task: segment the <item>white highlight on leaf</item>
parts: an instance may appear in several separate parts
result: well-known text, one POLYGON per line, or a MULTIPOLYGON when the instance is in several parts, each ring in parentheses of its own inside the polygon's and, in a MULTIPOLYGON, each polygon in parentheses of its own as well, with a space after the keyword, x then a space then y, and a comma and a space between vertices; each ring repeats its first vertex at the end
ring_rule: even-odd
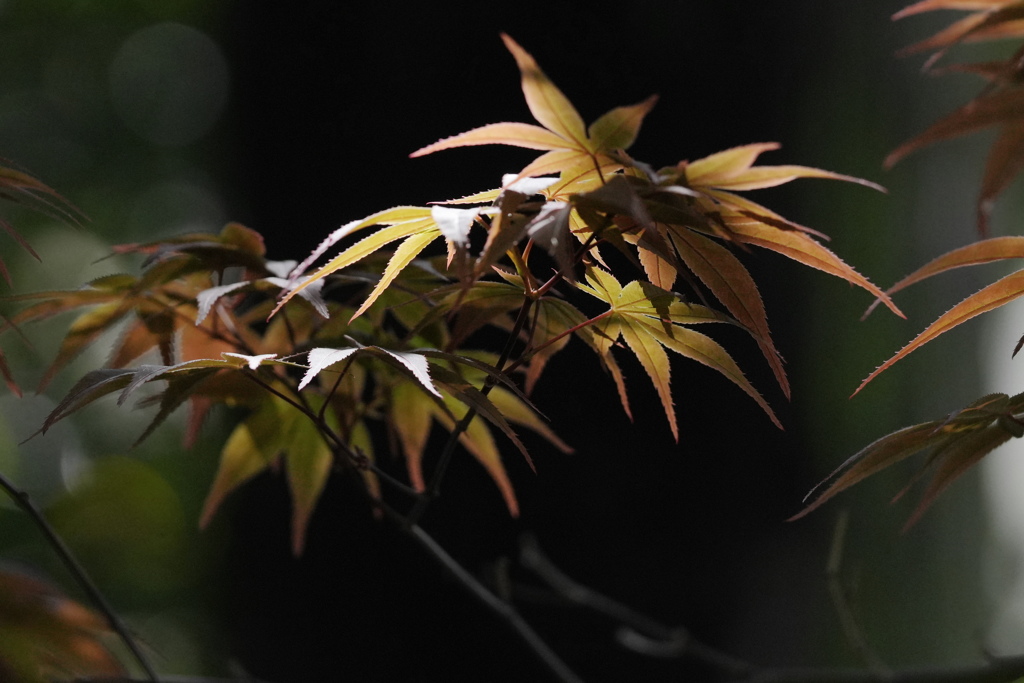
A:
POLYGON ((469 241, 469 232, 481 209, 464 209, 441 206, 432 206, 431 211, 432 218, 445 238, 459 246, 465 248, 469 241))
MULTIPOLYGON (((311 283, 298 292, 298 296, 307 300, 323 318, 329 318, 327 305, 321 294, 325 281, 321 279, 311 283)), ((294 285, 294 281, 278 277, 268 277, 264 280, 279 287, 286 291, 290 290, 294 285)))
POLYGON ((356 348, 335 349, 323 348, 314 348, 309 352, 308 357, 309 368, 297 387, 302 390, 315 376, 328 367, 345 359, 360 349, 356 348))
POLYGON ((231 352, 223 352, 220 354, 224 357, 230 357, 239 358, 245 361, 251 370, 256 370, 261 363, 265 360, 276 358, 278 354, 262 354, 253 356, 231 352))
POLYGON ((427 359, 423 356, 419 354, 404 352, 398 352, 385 349, 379 349, 397 360, 404 365, 421 384, 425 388, 431 393, 439 398, 443 398, 434 386, 429 374, 429 365, 427 359))
POLYGON ((275 276, 281 278, 288 278, 289 274, 297 265, 297 260, 269 261, 265 261, 265 267, 275 276))
POLYGON ((559 177, 529 177, 516 180, 519 176, 516 174, 504 174, 502 178, 502 188, 523 194, 527 196, 531 196, 539 193, 559 180, 559 177))
POLYGON ((530 222, 527 227, 527 234, 532 238, 537 239, 547 250, 552 251, 565 245, 560 243, 561 239, 570 237, 568 219, 572 207, 569 203, 558 201, 548 201, 540 209, 537 214, 530 222))
POLYGON ((248 280, 214 287, 202 291, 197 296, 197 307, 198 309, 195 323, 198 327, 208 315, 214 303, 225 294, 249 284, 248 280))
POLYGON ((296 280, 328 249, 351 232, 357 226, 364 222, 364 219, 359 219, 345 224, 331 233, 299 264, 292 269, 288 276, 289 280, 296 280))
POLYGON ((309 368, 298 386, 301 391, 318 374, 329 367, 348 358, 358 351, 383 353, 395 359, 428 391, 439 398, 443 397, 433 384, 429 372, 429 365, 427 360, 424 356, 414 353, 393 351, 374 346, 336 349, 319 347, 311 350, 308 354, 309 368))

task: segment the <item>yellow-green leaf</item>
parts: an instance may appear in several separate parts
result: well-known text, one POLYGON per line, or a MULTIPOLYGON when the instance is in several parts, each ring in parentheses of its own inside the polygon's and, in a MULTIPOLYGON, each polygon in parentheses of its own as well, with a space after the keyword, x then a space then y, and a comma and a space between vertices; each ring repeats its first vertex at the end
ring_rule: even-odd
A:
POLYGON ((263 401, 255 412, 236 426, 222 449, 218 471, 204 503, 199 524, 201 528, 207 526, 225 497, 232 491, 269 466, 278 455, 284 451, 288 444, 288 439, 297 411, 274 396, 263 401))
POLYGON ((528 105, 535 119, 548 129, 569 141, 575 143, 574 147, 583 150, 587 150, 587 137, 583 121, 573 105, 542 71, 532 56, 510 37, 502 32, 501 38, 515 59, 522 76, 522 88, 528 105))
POLYGON ((634 105, 618 107, 604 114, 590 125, 588 132, 592 149, 596 152, 609 152, 622 149, 628 149, 634 142, 639 132, 643 120, 659 99, 657 95, 652 95, 642 102, 634 105))
POLYGON ((687 183, 691 186, 716 186, 721 182, 729 179, 749 169, 763 152, 775 150, 780 147, 779 143, 753 143, 718 152, 698 160, 690 162, 685 166, 685 175, 687 183))
POLYGON ((440 236, 440 231, 435 228, 428 228, 405 239, 395 251, 382 274, 380 279, 359 309, 351 316, 350 321, 354 320, 365 312, 394 280, 406 266, 414 260, 426 247, 440 236))
POLYGON ((531 124, 511 122, 504 122, 485 125, 438 141, 413 152, 409 157, 417 157, 452 148, 490 144, 502 144, 538 150, 549 150, 566 149, 568 142, 548 129, 531 124))
POLYGON ((288 438, 286 462, 286 469, 289 487, 292 497, 292 548, 294 555, 300 556, 304 548, 307 529, 310 517, 327 481, 333 462, 333 456, 331 451, 317 427, 310 419, 298 419, 293 422, 288 438))

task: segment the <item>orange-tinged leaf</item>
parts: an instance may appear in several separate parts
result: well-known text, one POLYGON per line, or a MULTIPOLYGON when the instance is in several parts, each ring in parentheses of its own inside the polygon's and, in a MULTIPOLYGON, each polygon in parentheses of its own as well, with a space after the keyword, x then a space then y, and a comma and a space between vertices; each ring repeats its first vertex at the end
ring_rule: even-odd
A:
POLYGON ((813 511, 835 495, 875 473, 922 451, 930 450, 930 455, 916 476, 893 500, 897 500, 934 465, 936 471, 920 503, 906 524, 905 529, 913 525, 941 492, 970 467, 995 448, 1011 438, 1024 436, 1024 425, 1019 416, 1024 408, 1024 393, 1011 398, 1005 394, 990 394, 979 399, 970 405, 939 420, 904 428, 877 440, 850 458, 811 491, 805 500, 810 499, 819 488, 828 485, 809 506, 790 519, 795 520, 813 511))
POLYGON ((726 220, 728 228, 737 241, 758 246, 772 250, 811 267, 839 277, 868 291, 877 297, 898 316, 905 317, 892 301, 888 295, 826 248, 802 232, 781 230, 745 218, 741 220, 726 220))
POLYGON ((763 152, 775 150, 780 147, 779 143, 754 143, 733 148, 719 152, 686 164, 685 169, 687 183, 691 185, 710 186, 716 186, 719 181, 726 180, 749 169, 763 152))
POLYGON ((639 132, 643 120, 659 99, 657 95, 652 95, 642 102, 635 105, 618 107, 604 114, 590 125, 588 133, 592 149, 596 152, 609 152, 622 149, 628 149, 634 142, 639 132))
POLYGON ((528 106, 536 120, 551 131, 574 143, 576 148, 583 150, 588 149, 586 132, 583 121, 573 105, 555 85, 545 75, 532 56, 510 37, 502 32, 501 38, 515 59, 522 76, 522 87, 528 106))
POLYGON ((913 351, 947 331, 972 318, 1006 304, 1024 294, 1024 270, 1009 275, 986 287, 958 304, 940 317, 895 355, 880 366, 863 381, 854 393, 854 396, 868 383, 893 364, 913 351))
POLYGON ((986 18, 985 13, 976 13, 962 18, 928 38, 901 49, 898 53, 904 56, 932 50, 939 50, 950 46, 963 40, 963 38, 982 24, 986 18))
POLYGON ((863 480, 869 476, 907 458, 926 448, 937 444, 948 437, 937 429, 933 423, 926 423, 901 429, 874 442, 847 460, 809 493, 805 501, 826 482, 833 481, 822 493, 801 511, 788 520, 792 521, 802 518, 822 505, 837 494, 863 480))
POLYGON ((893 15, 894 20, 929 11, 940 10, 992 10, 1011 3, 1015 0, 922 0, 902 9, 893 15))
POLYGON ((694 231, 683 229, 672 229, 669 233, 682 261, 740 323, 752 331, 758 344, 785 396, 790 398, 790 387, 783 365, 783 361, 773 342, 764 307, 758 288, 747 270, 728 249, 694 231))
POLYGON ((1006 236, 979 241, 951 251, 938 257, 904 278, 888 289, 887 293, 892 294, 929 277, 957 268, 988 263, 1013 258, 1024 258, 1024 236, 1006 236))
POLYGON ((504 122, 485 125, 435 142, 411 153, 409 157, 419 157, 439 151, 460 147, 491 144, 501 144, 539 150, 553 150, 564 149, 571 144, 567 140, 547 129, 531 124, 511 122, 504 122))
MULTIPOLYGON (((816 168, 796 165, 783 165, 779 166, 755 166, 725 178, 720 179, 708 184, 724 190, 739 191, 769 188, 784 184, 799 178, 819 178, 839 180, 856 183, 884 192, 884 188, 876 183, 852 176, 832 172, 816 168)), ((692 181, 692 187, 699 187, 705 183, 692 181)))
POLYGON ((557 173, 578 167, 581 163, 589 160, 590 156, 587 152, 572 150, 554 150, 546 153, 536 158, 520 171, 519 177, 525 178, 557 173))
POLYGON ((977 203, 978 222, 979 230, 983 235, 988 233, 988 219, 996 199, 1009 185, 1024 167, 1024 120, 1018 120, 1004 125, 990 151, 977 203))
POLYGON ((1014 434, 1001 427, 997 422, 987 428, 970 433, 943 449, 940 462, 920 502, 904 526, 904 532, 918 521, 941 493, 945 491, 952 483, 993 450, 1013 438, 1014 434))
POLYGON ((922 133, 901 145, 886 157, 885 166, 891 167, 910 153, 936 142, 957 137, 997 124, 1024 118, 1024 89, 1009 89, 999 91, 976 98, 933 124, 922 133))
POLYGON ((638 257, 650 282, 660 288, 668 290, 672 288, 678 276, 676 268, 668 261, 649 249, 638 247, 638 257))

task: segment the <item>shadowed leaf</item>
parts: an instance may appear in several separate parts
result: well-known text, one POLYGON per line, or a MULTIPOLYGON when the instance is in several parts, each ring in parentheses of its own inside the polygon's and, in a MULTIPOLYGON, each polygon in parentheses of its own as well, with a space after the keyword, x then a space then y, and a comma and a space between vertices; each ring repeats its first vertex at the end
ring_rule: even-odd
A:
POLYGON ((1011 398, 1004 394, 991 394, 976 401, 969 406, 942 419, 901 429, 874 442, 850 458, 810 492, 805 500, 811 498, 819 488, 825 487, 822 492, 790 521, 798 519, 812 512, 837 494, 882 470, 920 452, 929 451, 930 455, 911 485, 932 466, 936 470, 919 504, 906 524, 905 529, 916 523, 931 504, 952 482, 992 450, 1013 437, 1024 435, 1024 427, 1020 415, 1024 409, 1024 393, 1011 398))

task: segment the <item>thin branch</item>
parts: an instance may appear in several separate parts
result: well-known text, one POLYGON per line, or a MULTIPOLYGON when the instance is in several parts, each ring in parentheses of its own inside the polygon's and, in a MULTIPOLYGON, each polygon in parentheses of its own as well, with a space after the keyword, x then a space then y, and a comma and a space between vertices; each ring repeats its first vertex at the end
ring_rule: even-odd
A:
POLYGON ((0 486, 22 511, 28 514, 68 570, 89 598, 106 618, 111 628, 119 637, 145 672, 148 681, 152 683, 161 683, 157 674, 124 624, 58 534, 31 500, 27 492, 18 488, 4 475, 0 473, 0 486))
POLYGON ((889 669, 869 644, 858 622, 848 599, 847 591, 842 582, 841 570, 844 546, 849 519, 849 510, 843 510, 838 517, 826 569, 829 592, 844 634, 850 647, 862 660, 869 669, 881 675, 889 673, 889 669))
POLYGON ((319 430, 332 449, 343 454, 354 467, 371 471, 382 480, 399 490, 418 499, 423 495, 382 470, 367 458, 354 452, 329 426, 323 417, 312 410, 301 393, 295 390, 298 400, 291 398, 260 378, 255 371, 242 372, 242 375, 262 388, 288 403, 308 417, 319 430))
POLYGON ((401 527, 415 540, 467 590, 493 613, 509 625, 557 679, 565 683, 582 683, 582 679, 570 669, 512 605, 500 599, 455 560, 428 534, 420 526, 413 524, 401 527))
MULTIPOLYGON (((468 408, 467 412, 458 422, 449 435, 427 488, 416 502, 409 514, 406 522, 409 527, 414 526, 420 521, 428 506, 440 493, 440 488, 449 466, 460 436, 468 429, 469 425, 478 413, 474 408, 468 408)), ((495 365, 495 374, 502 372, 510 357, 519 335, 528 321, 533 299, 525 296, 512 330, 510 332, 500 356, 495 365)), ((494 375, 488 375, 480 391, 485 397, 497 383, 494 375)))
POLYGON ((929 667, 891 671, 887 673, 860 669, 859 670, 818 668, 759 669, 753 675, 728 679, 734 683, 1010 683, 1024 677, 1024 655, 1018 656, 993 658, 984 663, 970 666, 950 667, 929 667))
POLYGON ((687 629, 679 627, 670 628, 633 609, 574 580, 559 569, 541 550, 533 536, 525 536, 521 542, 521 563, 535 573, 560 595, 573 604, 590 609, 617 621, 623 626, 618 635, 619 642, 625 647, 644 655, 662 657, 687 657, 700 661, 729 676, 741 680, 758 670, 752 664, 696 640, 690 634, 687 629))

